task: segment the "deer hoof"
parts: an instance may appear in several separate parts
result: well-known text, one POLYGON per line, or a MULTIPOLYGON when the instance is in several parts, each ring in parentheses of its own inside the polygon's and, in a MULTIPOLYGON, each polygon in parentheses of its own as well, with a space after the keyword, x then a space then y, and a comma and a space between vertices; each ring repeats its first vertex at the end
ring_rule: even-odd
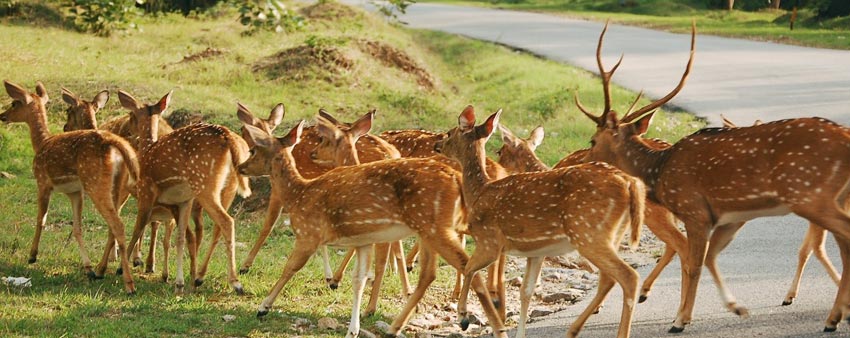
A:
POLYGON ((133 267, 138 267, 144 265, 144 264, 140 258, 134 258, 133 263, 133 267))
POLYGON ((37 259, 37 257, 33 256, 28 259, 28 264, 32 264, 36 263, 37 259))
POLYGON ((240 267, 239 274, 242 275, 247 274, 249 271, 249 267, 242 267, 241 269, 240 267))
POLYGON ((119 267, 116 271, 116 275, 120 276, 123 275, 123 268, 119 267))
POLYGON ((98 276, 92 271, 88 271, 86 274, 87 278, 91 281, 97 280, 99 279, 103 279, 103 276, 98 276))
POLYGON ((270 312, 267 310, 260 310, 262 311, 258 311, 256 316, 258 317, 256 318, 262 318, 268 314, 270 312))
POLYGON ((127 292, 127 296, 130 297, 135 297, 136 295, 136 291, 134 290, 132 291, 127 292))
POLYGON ((794 298, 788 298, 784 300, 781 305, 783 306, 787 306, 792 304, 794 298))
POLYGON ((747 318, 749 317, 749 313, 747 309, 744 307, 736 307, 733 312, 737 315, 743 318, 747 318))
POLYGON ((334 281, 329 281, 329 285, 328 283, 330 289, 334 290, 338 289, 339 285, 338 282, 334 281))
POLYGON ((824 332, 834 332, 836 331, 836 327, 825 327, 823 331, 824 332))
POLYGON ((461 321, 460 325, 462 330, 465 331, 467 330, 470 324, 470 321, 468 317, 464 317, 461 321))
POLYGON ((668 333, 680 333, 684 331, 684 327, 678 328, 680 327, 672 326, 668 331, 668 333))
POLYGON ((234 289, 235 293, 239 296, 241 296, 245 295, 245 293, 244 289, 241 285, 239 286, 235 286, 234 289))
POLYGON ((202 284, 203 286, 204 280, 201 278, 199 278, 194 280, 194 286, 196 287, 200 287, 202 284))
POLYGON ((167 283, 169 279, 169 276, 167 275, 162 275, 161 278, 163 283, 167 283))

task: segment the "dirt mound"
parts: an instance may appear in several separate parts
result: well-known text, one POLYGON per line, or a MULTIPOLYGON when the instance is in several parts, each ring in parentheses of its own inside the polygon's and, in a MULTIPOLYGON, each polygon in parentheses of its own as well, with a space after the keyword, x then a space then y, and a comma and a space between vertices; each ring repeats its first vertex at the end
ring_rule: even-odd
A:
POLYGON ((328 1, 324 2, 320 2, 300 9, 301 14, 307 18, 315 21, 319 21, 323 20, 328 21, 338 21, 341 19, 354 19, 361 18, 362 14, 348 6, 332 1, 328 1))
POLYGON ((332 47, 302 45, 282 51, 271 56, 259 60, 253 65, 252 70, 258 73, 263 73, 271 79, 300 80, 320 78, 330 82, 334 82, 333 76, 351 70, 354 65, 353 61, 336 48, 332 47))
POLYGON ((429 90, 435 89, 435 83, 434 79, 430 73, 422 67, 406 53, 392 46, 377 41, 361 40, 357 43, 361 50, 378 60, 386 66, 397 68, 408 74, 412 75, 416 78, 419 85, 429 90))
POLYGON ((229 52, 227 50, 208 47, 203 51, 185 56, 182 60, 177 63, 195 62, 204 59, 217 57, 225 54, 229 52))

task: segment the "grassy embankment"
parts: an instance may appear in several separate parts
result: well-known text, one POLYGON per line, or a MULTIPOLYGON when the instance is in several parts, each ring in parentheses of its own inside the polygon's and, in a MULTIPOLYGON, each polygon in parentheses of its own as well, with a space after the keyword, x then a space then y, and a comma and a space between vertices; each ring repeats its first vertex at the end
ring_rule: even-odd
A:
MULTIPOLYGON (((122 88, 149 103, 174 88, 172 111, 200 112, 210 121, 236 129, 235 104, 237 100, 264 116, 275 103, 285 102, 287 110, 282 131, 299 119, 311 119, 319 107, 324 107, 343 120, 351 120, 375 106, 379 111, 376 130, 407 128, 445 130, 455 124, 457 113, 468 103, 475 104, 481 115, 504 107, 503 122, 521 136, 542 123, 547 129, 547 139, 538 151, 549 164, 571 151, 585 146, 594 127, 571 104, 572 91, 578 90, 588 107, 601 110, 601 92, 596 75, 485 43, 438 33, 400 29, 372 16, 334 4, 314 9, 305 30, 287 34, 261 33, 250 37, 242 36, 233 11, 194 20, 172 15, 142 22, 143 31, 105 39, 70 31, 44 20, 5 18, 0 30, 0 75, 32 90, 36 81, 43 81, 51 96, 49 120, 52 132, 60 132, 66 106, 60 99, 60 85, 86 98, 106 88, 114 93, 99 120, 126 113, 117 102, 114 91, 122 88), (185 55, 200 53, 209 47, 223 53, 182 63, 185 55), (409 56, 396 63, 416 65, 422 71, 404 72, 387 55, 409 56), (383 53, 367 53, 366 42, 380 42, 383 53)), ((145 275, 136 270, 138 296, 127 298, 111 264, 107 279, 90 283, 81 272, 77 245, 69 238, 71 213, 67 197, 54 194, 37 264, 26 264, 35 221, 35 182, 31 172, 32 150, 25 125, 0 125, 0 170, 16 176, 0 180, 0 276, 24 276, 32 279, 32 288, 0 287, 0 336, 158 336, 170 335, 259 336, 298 335, 305 336, 344 335, 344 327, 336 332, 298 331, 291 326, 297 317, 315 320, 326 315, 346 323, 350 311, 351 297, 348 279, 334 292, 323 283, 319 259, 312 260, 287 286, 267 320, 259 321, 254 316, 257 306, 277 278, 294 237, 280 222, 249 274, 240 277, 250 295, 238 298, 227 285, 223 251, 215 253, 205 285, 191 295, 175 297, 172 285, 159 282, 159 274, 145 275), (222 316, 235 315, 235 320, 224 323, 222 316)), ((661 112, 650 135, 675 140, 703 125, 687 114, 661 112)), ((247 213, 238 208, 231 209, 237 220, 238 262, 244 258, 260 227, 264 212, 247 213)), ((106 225, 86 201, 83 227, 90 254, 98 258, 105 239, 106 225)), ((400 307, 398 278, 388 276, 378 315, 363 322, 368 330, 375 320, 390 321, 400 307)), ((444 266, 424 302, 431 304, 445 304, 454 271, 444 266)), ((623 111, 634 94, 615 87, 616 108, 623 111)), ((136 215, 132 199, 121 213, 129 232, 136 215)), ((1 94, 0 105, 7 107, 11 99, 1 94)), ((500 141, 495 137, 489 144, 493 149, 500 141)))

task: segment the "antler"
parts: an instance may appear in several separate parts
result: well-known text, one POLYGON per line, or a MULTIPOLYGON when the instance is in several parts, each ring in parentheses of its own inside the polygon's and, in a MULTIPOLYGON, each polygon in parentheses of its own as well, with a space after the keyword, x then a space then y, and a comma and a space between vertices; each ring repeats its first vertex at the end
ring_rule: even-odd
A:
POLYGON ((608 27, 609 22, 607 20, 598 41, 596 53, 596 59, 602 82, 604 98, 604 107, 602 115, 599 117, 592 115, 580 102, 577 93, 575 95, 576 106, 586 115, 598 124, 602 121, 604 121, 607 115, 611 110, 611 106, 610 81, 613 74, 620 65, 623 59, 623 55, 622 54, 616 64, 612 67, 610 71, 606 71, 602 62, 601 53, 604 37, 608 27))
POLYGON ((668 94, 660 99, 653 102, 624 117, 621 121, 624 123, 630 122, 655 109, 661 106, 669 101, 678 94, 678 93, 684 86, 687 78, 691 70, 695 52, 695 44, 696 28, 695 21, 692 21, 692 29, 690 55, 686 68, 678 85, 668 94))
POLYGON ((629 107, 626 113, 624 114, 628 115, 631 114, 632 111, 636 105, 642 97, 644 93, 642 89, 638 94, 635 99, 629 107))

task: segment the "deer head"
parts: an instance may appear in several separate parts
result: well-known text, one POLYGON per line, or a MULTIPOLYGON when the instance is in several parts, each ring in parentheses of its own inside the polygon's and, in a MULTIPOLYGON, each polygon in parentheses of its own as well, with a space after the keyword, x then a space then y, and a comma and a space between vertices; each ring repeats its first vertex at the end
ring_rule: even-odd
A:
POLYGON ((139 136, 141 140, 148 140, 154 142, 158 139, 158 133, 160 117, 167 109, 170 103, 173 90, 164 95, 156 104, 146 105, 140 102, 130 94, 120 89, 118 93, 119 100, 123 107, 131 111, 131 124, 135 130, 135 134, 139 136))
POLYGON ((248 176, 267 176, 272 170, 272 160, 280 160, 278 157, 285 148, 291 153, 291 149, 300 141, 303 129, 303 121, 300 121, 286 136, 278 138, 267 133, 263 130, 252 125, 243 125, 245 133, 243 136, 249 144, 253 144, 250 153, 250 157, 236 168, 240 174, 248 176))
POLYGON ((499 156, 499 164, 512 173, 546 170, 545 165, 536 157, 535 152, 536 148, 542 143, 544 136, 544 130, 542 126, 535 127, 530 134, 529 138, 525 139, 516 136, 507 128, 500 124, 499 129, 501 132, 503 144, 497 153, 499 156))
POLYGON ((454 128, 447 132, 446 137, 440 140, 435 143, 435 151, 462 162, 463 159, 478 157, 480 155, 480 160, 483 168, 484 154, 479 150, 483 148, 487 141, 498 125, 498 121, 501 114, 501 109, 487 118, 485 122, 479 126, 475 126, 475 114, 473 106, 469 105, 462 112, 458 119, 458 127, 454 128), (479 154, 475 154, 477 150, 479 154))
POLYGON ((82 100, 75 94, 66 88, 62 87, 62 98, 69 106, 67 110, 67 119, 62 131, 66 132, 76 130, 97 129, 96 113, 105 106, 109 98, 109 92, 106 90, 100 92, 90 101, 82 100))
POLYGON ((364 115, 355 122, 350 124, 348 128, 340 127, 347 124, 341 124, 328 114, 323 114, 320 110, 320 116, 317 118, 318 124, 316 125, 317 131, 321 138, 321 142, 311 153, 311 158, 314 162, 325 165, 343 166, 356 165, 360 162, 355 144, 359 138, 367 134, 371 129, 375 113, 375 109, 364 115))
POLYGON ((36 118, 46 119, 46 112, 45 106, 50 99, 45 88, 41 82, 37 82, 35 93, 31 93, 22 87, 5 79, 4 83, 7 93, 13 100, 11 107, 4 111, 0 116, 0 121, 7 123, 18 122, 24 122, 29 123, 34 122, 36 118), (38 116, 32 112, 42 112, 45 116, 38 116))
POLYGON ((600 36, 596 53, 598 65, 602 80, 604 99, 603 113, 599 117, 593 114, 581 104, 576 93, 575 99, 577 107, 589 118, 597 124, 597 130, 591 140, 591 148, 586 159, 608 162, 633 174, 638 168, 633 168, 633 163, 622 163, 625 157, 617 155, 629 152, 624 148, 627 142, 633 139, 643 143, 641 136, 646 133, 656 109, 669 101, 679 93, 684 86, 693 64, 694 57, 696 32, 695 23, 692 24, 690 56, 685 71, 678 84, 670 93, 655 101, 632 112, 632 107, 623 118, 619 119, 616 112, 611 108, 610 81, 611 77, 619 65, 622 57, 610 71, 605 71, 601 58, 601 50, 607 23, 600 36))
MULTIPOLYGON (((237 116, 241 122, 246 125, 250 125, 265 131, 269 135, 271 135, 275 129, 281 122, 285 114, 285 107, 282 102, 278 104, 271 110, 267 119, 257 118, 247 107, 242 104, 237 102, 238 109, 237 110, 237 116)), ((242 132, 243 138, 248 139, 246 135, 247 131, 243 128, 242 132)), ((249 141, 248 142, 249 147, 255 146, 249 141)))

